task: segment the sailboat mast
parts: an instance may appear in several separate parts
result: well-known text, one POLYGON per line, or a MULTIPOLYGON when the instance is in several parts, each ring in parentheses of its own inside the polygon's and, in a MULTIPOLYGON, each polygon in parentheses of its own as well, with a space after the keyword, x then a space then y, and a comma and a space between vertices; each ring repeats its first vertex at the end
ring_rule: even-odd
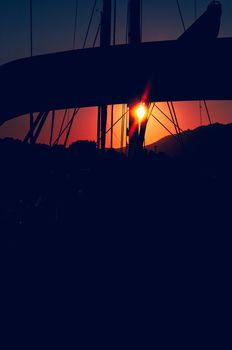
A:
MULTIPOLYGON (((129 45, 136 45, 140 43, 141 43, 141 0, 129 0, 128 3, 128 41, 129 45)), ((128 153, 130 157, 134 156, 137 150, 138 137, 139 131, 139 126, 137 122, 132 114, 132 105, 131 105, 129 109, 129 146, 128 153)), ((134 100, 132 103, 133 104, 134 100)))
POLYGON ((141 41, 141 0, 129 0, 128 5, 128 18, 129 22, 128 35, 128 43, 132 45, 135 44, 139 44, 141 41))

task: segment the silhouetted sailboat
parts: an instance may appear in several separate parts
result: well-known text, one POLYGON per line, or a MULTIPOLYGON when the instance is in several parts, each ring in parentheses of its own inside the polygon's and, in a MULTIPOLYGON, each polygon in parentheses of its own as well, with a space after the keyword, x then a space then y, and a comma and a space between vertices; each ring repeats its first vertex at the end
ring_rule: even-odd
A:
POLYGON ((187 30, 176 40, 170 41, 143 43, 135 42, 131 45, 119 45, 113 46, 105 45, 99 48, 76 50, 32 57, 11 62, 0 67, 1 88, 0 123, 25 114, 41 111, 34 124, 34 130, 39 125, 43 126, 49 112, 55 110, 74 108, 73 116, 80 107, 99 106, 118 104, 126 104, 136 99, 140 100, 144 95, 145 90, 149 84, 148 102, 159 101, 223 100, 232 99, 231 89, 229 88, 232 77, 231 63, 232 57, 232 38, 222 39, 217 39, 220 25, 221 11, 221 4, 217 1, 212 1, 203 15, 187 30))

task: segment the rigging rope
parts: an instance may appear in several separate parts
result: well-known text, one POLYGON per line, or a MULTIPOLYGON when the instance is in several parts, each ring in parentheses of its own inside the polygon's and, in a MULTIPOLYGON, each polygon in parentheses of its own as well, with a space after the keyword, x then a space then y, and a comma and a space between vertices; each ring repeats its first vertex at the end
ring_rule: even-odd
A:
POLYGON ((74 108, 73 113, 70 123, 69 128, 68 128, 64 144, 64 147, 68 146, 67 145, 68 140, 71 130, 75 117, 77 113, 76 108, 75 110, 74 108))
POLYGON ((73 43, 73 51, 76 47, 76 40, 77 24, 78 8, 79 3, 78 0, 76 0, 75 15, 74 28, 73 43))
POLYGON ((114 123, 106 132, 105 134, 107 134, 112 128, 113 127, 128 113, 127 109, 126 112, 122 114, 120 118, 115 122, 114 123))
POLYGON ((92 11, 89 22, 87 29, 86 35, 84 41, 83 48, 85 48, 85 44, 86 45, 89 33, 93 18, 95 10, 96 10, 97 0, 95 0, 93 6, 92 11))
POLYGON ((212 125, 212 122, 208 108, 208 106, 205 100, 203 102, 205 107, 208 118, 210 125, 212 125))
MULTIPOLYGON (((74 109, 73 115, 70 122, 69 120, 68 123, 64 129, 63 128, 64 123, 67 113, 67 108, 64 112, 63 118, 59 134, 54 144, 58 143, 65 130, 67 130, 67 134, 65 140, 65 145, 66 145, 70 134, 73 123, 74 120, 80 108, 76 109, 74 109)), ((83 45, 83 50, 85 48, 88 38, 90 29, 95 11, 96 10, 97 0, 95 0, 93 4, 93 7, 91 13, 90 18, 87 29, 83 45)), ((73 44, 73 48, 75 48, 76 36, 77 19, 78 9, 78 0, 76 0, 75 22, 74 29, 73 44)), ((94 39, 93 46, 94 48, 99 34, 100 29, 100 25, 99 24, 97 31, 95 38, 94 39)))
MULTIPOLYGON (((90 18, 88 26, 86 33, 85 38, 82 49, 84 49, 87 42, 88 37, 89 35, 89 31, 93 21, 93 16, 96 9, 97 4, 97 0, 95 0, 90 18)), ((96 34, 94 39, 93 46, 94 47, 95 47, 98 36, 100 31, 101 25, 101 20, 100 18, 100 22, 98 26, 96 34)))
POLYGON ((75 109, 75 115, 74 113, 71 119, 67 124, 55 141, 54 144, 55 145, 58 143, 60 138, 64 133, 73 121, 73 120, 76 116, 80 108, 76 108, 78 109, 75 109))
POLYGON ((97 40, 100 32, 101 24, 101 19, 98 27, 97 30, 93 43, 93 47, 95 47, 96 43, 97 40))
POLYGON ((177 117, 173 102, 171 102, 171 106, 172 108, 173 114, 172 116, 174 120, 177 127, 178 132, 178 136, 180 140, 180 142, 182 145, 183 146, 184 146, 182 136, 180 129, 179 123, 177 117))
POLYGON ((59 142, 59 138, 60 139, 63 128, 67 113, 67 108, 64 113, 63 119, 61 125, 59 132, 58 139, 59 142))
POLYGON ((33 135, 32 142, 33 144, 36 143, 37 140, 44 125, 48 116, 49 112, 50 111, 46 112, 45 112, 42 117, 37 129, 34 136, 33 135))
MULTIPOLYGON (((125 117, 122 118, 121 129, 121 134, 120 147, 122 153, 123 150, 123 142, 124 138, 125 122, 125 117)), ((122 114, 124 114, 125 110, 125 104, 123 104, 122 107, 122 114)))
POLYGON ((54 129, 55 115, 55 110, 53 110, 52 113, 51 129, 50 134, 50 144, 49 142, 50 146, 52 146, 52 142, 54 129))
POLYGON ((202 106, 201 101, 199 101, 199 105, 200 117, 200 124, 202 127, 202 106))
POLYGON ((195 22, 197 19, 197 0, 194 0, 194 12, 195 22))
POLYGON ((167 102, 167 104, 169 111, 172 121, 173 124, 175 128, 176 133, 178 136, 179 138, 178 128, 173 117, 173 115, 169 102, 167 102))
POLYGON ((44 114, 44 112, 40 112, 33 123, 32 128, 31 130, 30 128, 27 134, 24 139, 25 144, 26 143, 30 140, 31 136, 31 132, 32 130, 32 134, 38 125, 40 121, 44 114))
POLYGON ((117 44, 116 43, 116 29, 117 13, 117 4, 116 0, 114 0, 114 15, 113 30, 113 45, 117 44))
POLYGON ((173 136, 174 139, 179 143, 178 139, 165 125, 157 118, 152 114, 151 115, 164 129, 172 136, 173 136))
POLYGON ((33 55, 33 13, 32 4, 32 0, 30 0, 30 54, 32 58, 33 55))
POLYGON ((179 0, 176 0, 177 5, 178 9, 182 24, 184 31, 186 31, 186 27, 184 21, 182 13, 179 2, 179 0))
MULTIPOLYGON (((154 105, 157 109, 158 109, 160 113, 168 119, 174 126, 175 128, 176 125, 173 119, 169 118, 167 114, 160 109, 162 108, 159 108, 156 104, 155 102, 154 105)), ((183 134, 185 132, 180 128, 180 130, 183 134)))

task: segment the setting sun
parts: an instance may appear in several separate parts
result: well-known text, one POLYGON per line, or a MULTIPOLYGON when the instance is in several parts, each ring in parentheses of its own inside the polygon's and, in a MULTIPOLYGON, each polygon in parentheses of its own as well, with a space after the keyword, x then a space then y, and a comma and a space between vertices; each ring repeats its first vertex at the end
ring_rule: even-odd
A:
POLYGON ((147 117, 148 110, 145 104, 146 103, 142 103, 138 104, 135 108, 135 115, 139 121, 140 122, 142 122, 145 117, 146 115, 147 117))

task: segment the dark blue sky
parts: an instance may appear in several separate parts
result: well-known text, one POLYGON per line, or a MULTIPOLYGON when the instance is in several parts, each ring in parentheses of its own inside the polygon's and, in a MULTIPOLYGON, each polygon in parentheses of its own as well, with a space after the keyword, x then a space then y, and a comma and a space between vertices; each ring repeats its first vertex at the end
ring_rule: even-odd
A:
MULTIPOLYGON (((33 0, 33 32, 34 54, 41 54, 72 49, 76 0, 33 0)), ((30 56, 29 13, 29 0, 0 0, 0 45, 1 49, 0 64, 19 58, 30 56)), ((183 31, 176 4, 176 0, 143 0, 143 41, 150 41, 176 39, 183 31)), ((96 110, 83 109, 78 119, 75 123, 71 137, 71 142, 77 138, 94 139, 96 135, 96 110), (87 119, 89 127, 85 127, 87 119)), ((176 108, 180 119, 180 123, 183 129, 192 128, 199 126, 199 104, 195 103, 176 103, 176 108)), ((77 39, 77 47, 82 48, 84 37, 94 0, 79 0, 77 39)), ((208 105, 211 113, 212 120, 226 123, 232 121, 232 102, 216 102, 210 101, 208 105)), ((17 120, 7 123, 0 128, 0 137, 10 136, 17 137, 22 137, 28 129, 28 118, 17 118, 17 120)), ((127 0, 117 0, 118 7, 117 30, 117 44, 125 43, 127 0)), ((222 0, 223 11, 220 37, 232 36, 232 0, 222 0)), ((194 21, 194 0, 179 0, 182 9, 185 22, 187 27, 194 21)), ((147 144, 165 135, 165 131, 158 125, 152 125, 147 132, 147 144)), ((87 46, 92 46, 93 41, 100 18, 101 0, 99 0, 87 46)), ((205 11, 210 0, 197 0, 198 15, 205 11)), ((115 134, 115 140, 119 140, 119 132, 116 127, 115 134)), ((46 133, 40 137, 43 142, 48 139, 46 133)), ((207 122, 205 111, 203 111, 203 123, 207 122)), ((116 117, 121 115, 121 108, 118 108, 116 117)), ((163 116, 157 115, 161 121, 163 116)))
MULTIPOLYGON (((39 54, 56 51, 72 49, 75 7, 75 0, 33 0, 33 11, 34 53, 39 54)), ((0 5, 0 45, 1 49, 0 64, 4 63, 11 60, 29 55, 29 0, 1 0, 0 5)), ((174 39, 182 32, 182 28, 175 0, 143 0, 143 41, 174 39)), ((78 30, 77 35, 78 47, 82 47, 84 35, 90 14, 93 0, 79 0, 78 23, 78 30)), ((223 10, 222 24, 221 29, 220 36, 232 36, 232 0, 222 0, 223 10)), ((123 43, 125 39, 126 8, 127 4, 127 0, 118 0, 117 43, 123 43)), ((184 18, 188 27, 194 20, 194 0, 180 0, 184 18)), ((91 46, 100 16, 101 4, 101 0, 98 0, 98 12, 95 13, 93 26, 88 44, 91 46)), ((198 0, 198 13, 201 14, 206 8, 209 0, 198 0)))

